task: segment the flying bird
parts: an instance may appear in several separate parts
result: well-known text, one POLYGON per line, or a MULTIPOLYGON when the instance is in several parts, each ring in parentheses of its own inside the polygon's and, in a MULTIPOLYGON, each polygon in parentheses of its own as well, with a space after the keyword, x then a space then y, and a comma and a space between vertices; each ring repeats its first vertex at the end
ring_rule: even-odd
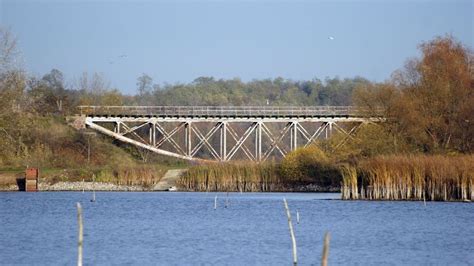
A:
POLYGON ((329 36, 328 38, 329 40, 333 40, 336 39, 332 36, 329 36))

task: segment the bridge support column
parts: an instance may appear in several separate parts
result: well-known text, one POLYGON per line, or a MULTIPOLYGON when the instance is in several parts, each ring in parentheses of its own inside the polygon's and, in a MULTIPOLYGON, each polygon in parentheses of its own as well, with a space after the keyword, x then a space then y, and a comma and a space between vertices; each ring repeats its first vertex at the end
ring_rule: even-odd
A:
POLYGON ((326 122, 325 129, 325 139, 327 139, 331 137, 332 133, 333 122, 326 122))
POLYGON ((298 123, 297 121, 293 121, 292 123, 290 135, 290 147, 291 151, 292 151, 296 150, 297 146, 297 142, 298 128, 298 123))
POLYGON ((149 132, 149 144, 153 146, 153 148, 156 144, 156 122, 152 122, 148 125, 150 125, 149 132))
POLYGON ((329 122, 328 128, 329 130, 329 137, 333 136, 332 135, 333 127, 333 122, 329 122))
POLYGON ((191 134, 192 134, 191 122, 185 122, 185 126, 184 124, 185 130, 185 152, 187 156, 191 156, 192 152, 191 134))
POLYGON ((258 121, 256 126, 255 135, 255 159, 258 163, 259 162, 262 160, 262 122, 260 121, 258 121))
POLYGON ((114 133, 120 134, 120 122, 117 121, 115 124, 114 131, 114 133))
POLYGON ((227 161, 227 122, 221 122, 221 127, 220 125, 221 130, 220 145, 220 153, 221 161, 227 161))

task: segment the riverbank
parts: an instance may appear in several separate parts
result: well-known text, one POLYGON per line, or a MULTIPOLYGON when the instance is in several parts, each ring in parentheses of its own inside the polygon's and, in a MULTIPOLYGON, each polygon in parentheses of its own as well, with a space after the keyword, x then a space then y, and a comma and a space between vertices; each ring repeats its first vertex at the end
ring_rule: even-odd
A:
MULTIPOLYGON (((132 168, 123 172, 127 172, 127 176, 120 176, 116 177, 103 174, 111 171, 107 169, 98 171, 98 175, 91 173, 83 174, 83 177, 77 175, 75 170, 68 169, 57 171, 50 171, 40 174, 38 185, 38 191, 106 191, 164 191, 174 186, 179 176, 185 169, 170 169, 164 172, 160 167, 159 171, 132 171, 136 170, 132 168)), ((6 172, 0 173, 0 191, 19 191, 24 178, 24 173, 17 171, 6 172)))
MULTIPOLYGON (((150 189, 150 188, 138 185, 118 185, 110 183, 98 182, 58 182, 54 184, 44 183, 39 182, 38 187, 38 191, 94 191, 92 190, 99 191, 154 191, 150 189)), ((19 191, 18 185, 9 185, 0 187, 0 191, 19 191)))
MULTIPOLYGON (((162 191, 167 191, 171 186, 164 187, 158 184, 153 186, 131 185, 120 185, 104 182, 58 182, 53 184, 40 182, 38 185, 38 191, 94 191, 92 190, 99 191, 141 191, 145 192, 162 191)), ((305 185, 299 185, 291 187, 279 187, 274 190, 264 192, 340 192, 340 188, 336 187, 323 187, 312 184, 307 184, 305 185)), ((7 191, 11 192, 15 191, 19 191, 18 185, 14 184, 0 186, 0 192, 7 191)), ((180 188, 178 190, 182 192, 206 192, 205 190, 200 191, 180 188)), ((230 192, 232 190, 208 190, 207 192, 230 192)), ((257 192, 255 191, 250 191, 244 190, 241 192, 257 192)), ((234 192, 238 192, 238 190, 233 190, 234 192)))

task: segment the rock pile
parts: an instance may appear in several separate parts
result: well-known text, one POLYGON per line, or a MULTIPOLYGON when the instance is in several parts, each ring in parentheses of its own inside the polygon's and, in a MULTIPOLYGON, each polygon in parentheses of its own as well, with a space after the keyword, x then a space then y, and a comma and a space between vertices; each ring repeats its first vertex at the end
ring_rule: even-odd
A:
POLYGON ((121 185, 117 185, 109 183, 93 182, 59 182, 54 184, 43 183, 39 183, 39 191, 82 191, 83 189, 86 191, 90 191, 94 190, 99 191, 146 191, 150 190, 141 186, 133 185, 135 186, 121 185))

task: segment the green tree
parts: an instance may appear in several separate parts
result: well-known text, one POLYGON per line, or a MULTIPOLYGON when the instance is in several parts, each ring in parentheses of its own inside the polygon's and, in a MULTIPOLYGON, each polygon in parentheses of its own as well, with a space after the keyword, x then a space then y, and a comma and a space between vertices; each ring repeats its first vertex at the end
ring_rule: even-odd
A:
POLYGON ((144 73, 139 77, 137 79, 137 91, 139 96, 142 97, 143 97, 150 94, 152 92, 153 88, 153 79, 148 75, 144 73))

